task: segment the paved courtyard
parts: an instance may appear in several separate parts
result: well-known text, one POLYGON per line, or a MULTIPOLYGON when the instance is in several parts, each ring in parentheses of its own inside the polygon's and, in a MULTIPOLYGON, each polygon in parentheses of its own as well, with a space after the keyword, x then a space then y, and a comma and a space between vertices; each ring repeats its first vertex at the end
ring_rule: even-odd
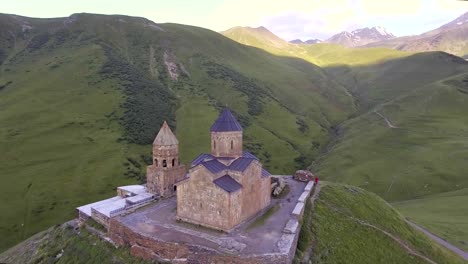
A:
POLYGON ((173 242, 197 245, 223 252, 249 254, 260 254, 277 253, 281 252, 281 248, 285 243, 281 242, 287 237, 291 239, 291 235, 285 235, 283 231, 300 196, 304 190, 306 183, 293 180, 292 177, 284 177, 289 187, 289 194, 280 199, 272 199, 271 210, 266 209, 267 215, 259 215, 247 222, 242 224, 229 233, 229 234, 182 222, 175 220, 176 210, 176 199, 174 198, 163 200, 140 209, 133 213, 125 216, 118 217, 118 221, 134 231, 157 240, 168 242, 173 242))

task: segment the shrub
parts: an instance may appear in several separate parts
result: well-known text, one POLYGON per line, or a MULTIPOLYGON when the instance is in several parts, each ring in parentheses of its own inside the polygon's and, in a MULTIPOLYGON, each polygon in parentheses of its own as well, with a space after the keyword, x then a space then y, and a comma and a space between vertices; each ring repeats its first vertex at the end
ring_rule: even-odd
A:
POLYGON ((135 66, 127 62, 116 53, 110 47, 103 45, 107 59, 102 68, 100 73, 105 77, 118 79, 123 87, 123 91, 125 95, 125 100, 122 106, 124 113, 120 122, 124 128, 126 140, 130 143, 142 144, 143 145, 152 143, 155 134, 165 119, 173 129, 175 125, 175 119, 173 111, 175 99, 168 89, 164 87, 160 81, 152 79, 145 73, 140 70, 135 66))
POLYGON ((249 78, 234 70, 229 67, 219 64, 212 62, 204 62, 203 65, 207 70, 206 71, 209 76, 215 79, 228 80, 232 82, 232 86, 236 89, 244 94, 248 97, 248 113, 253 116, 260 115, 263 110, 263 105, 261 99, 267 92, 257 84, 254 79, 249 78))
POLYGON ((30 41, 27 46, 28 49, 33 51, 41 48, 42 47, 48 42, 50 37, 48 33, 43 33, 33 37, 30 41))

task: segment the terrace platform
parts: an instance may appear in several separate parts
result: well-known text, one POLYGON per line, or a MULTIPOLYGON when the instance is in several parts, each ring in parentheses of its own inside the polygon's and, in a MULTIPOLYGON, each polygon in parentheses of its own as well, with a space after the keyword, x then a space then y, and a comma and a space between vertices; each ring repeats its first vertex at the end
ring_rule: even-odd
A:
POLYGON ((300 228, 297 220, 298 216, 292 213, 299 203, 304 205, 304 201, 310 194, 312 182, 308 183, 294 180, 291 176, 283 176, 289 187, 289 193, 280 199, 273 198, 270 206, 252 219, 239 225, 230 234, 190 224, 176 220, 176 199, 174 198, 160 201, 141 208, 130 214, 116 217, 110 220, 109 237, 118 245, 131 247, 131 253, 144 258, 162 261, 170 261, 174 263, 206 263, 223 261, 227 263, 290 263, 294 255, 300 228))

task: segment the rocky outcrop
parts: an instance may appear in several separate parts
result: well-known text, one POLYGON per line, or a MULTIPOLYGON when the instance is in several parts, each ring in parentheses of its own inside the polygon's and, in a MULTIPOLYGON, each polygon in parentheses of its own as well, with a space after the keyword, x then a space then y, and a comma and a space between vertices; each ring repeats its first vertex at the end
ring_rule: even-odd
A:
POLYGON ((271 187, 272 195, 275 197, 279 196, 285 188, 286 187, 286 183, 285 180, 279 177, 272 177, 271 180, 272 182, 271 187))

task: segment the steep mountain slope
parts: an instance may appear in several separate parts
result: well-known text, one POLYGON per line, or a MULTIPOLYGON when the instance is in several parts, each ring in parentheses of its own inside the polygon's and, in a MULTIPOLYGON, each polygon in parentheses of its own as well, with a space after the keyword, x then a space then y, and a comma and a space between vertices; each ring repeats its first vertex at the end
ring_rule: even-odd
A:
POLYGON ((0 69, 0 147, 2 154, 0 165, 0 199, 10 202, 0 205, 2 213, 0 249, 4 249, 40 230, 73 217, 76 206, 113 195, 115 186, 141 181, 151 148, 150 144, 164 119, 175 129, 180 142, 181 157, 185 164, 199 153, 209 151, 209 128, 221 107, 230 106, 245 127, 245 147, 257 155, 273 173, 289 173, 297 167, 304 167, 319 151, 319 147, 329 140, 329 128, 355 111, 354 101, 342 86, 332 79, 320 68, 301 59, 274 56, 264 51, 239 44, 209 30, 173 24, 157 24, 142 18, 85 14, 76 14, 66 18, 36 19, 10 15, 0 15, 0 47, 2 58, 0 69))
POLYGON ((455 55, 462 56, 468 55, 468 13, 466 13, 456 19, 438 28, 416 36, 409 36, 391 39, 373 43, 367 45, 364 47, 387 47, 400 50, 415 51, 444 51, 455 55))
POLYGON ((295 260, 316 263, 448 263, 464 263, 462 259, 435 243, 423 234, 409 226, 398 212, 379 197, 362 189, 347 185, 331 184, 325 184, 321 189, 312 211, 310 202, 307 204, 295 260), (310 249, 312 254, 307 258, 310 249))
POLYGON ((333 36, 326 40, 324 42, 339 44, 348 47, 355 47, 364 45, 375 42, 391 39, 395 37, 394 35, 388 32, 385 28, 381 27, 373 27, 371 28, 367 28, 357 29, 351 32, 344 31, 333 36))
MULTIPOLYGON (((375 48, 358 50, 331 43, 321 43, 306 45, 300 45, 288 42, 283 40, 278 37, 270 37, 275 34, 270 32, 267 34, 258 34, 257 30, 250 28, 235 27, 221 33, 227 37, 240 43, 262 49, 271 53, 277 55, 301 58, 315 64, 322 66, 337 65, 347 64, 345 65, 367 64, 374 63, 388 59, 402 57, 411 55, 411 53, 392 50, 387 48, 375 48), (274 44, 272 45, 272 39, 274 39, 274 44)), ((267 29, 263 28, 262 32, 267 29)))
MULTIPOLYGON (((301 51, 292 54, 323 66, 327 73, 341 83, 355 99, 360 110, 355 117, 336 127, 336 140, 323 149, 323 154, 310 168, 326 179, 353 184, 372 191, 390 201, 402 201, 467 188, 468 184, 464 172, 468 147, 466 143, 466 93, 468 83, 465 79, 464 73, 468 72, 468 64, 463 59, 441 52, 430 52, 415 54, 396 51, 383 48, 364 48, 352 49, 333 44, 322 44, 309 45, 301 51)), ((464 225, 450 225, 450 231, 446 233, 441 221, 451 223, 452 219, 466 218, 468 215, 459 210, 432 211, 425 207, 420 209, 414 219, 421 220, 423 225, 435 233, 444 229, 443 236, 452 241, 460 240, 459 234, 464 234, 464 225)))
MULTIPOLYGON (((466 113, 468 104, 466 74, 425 84, 391 100, 373 106, 370 111, 346 122, 340 127, 338 140, 313 166, 318 173, 328 179, 356 185, 375 192, 390 201, 399 201, 420 198, 424 196, 462 189, 468 187, 468 181, 464 174, 468 147, 466 139, 467 124, 466 113)), ((441 215, 442 218, 451 219, 452 214, 441 215)))
POLYGON ((394 204, 395 207, 406 216, 419 223, 428 229, 430 229, 433 233, 455 245, 464 251, 468 251, 468 223, 466 220, 468 216, 468 188, 459 190, 435 195, 431 195, 418 199, 400 202, 394 204))
POLYGON ((235 27, 219 33, 232 39, 236 39, 239 42, 247 45, 256 47, 260 45, 265 45, 269 47, 281 50, 285 49, 288 45, 288 43, 274 34, 264 27, 253 28, 251 27, 235 27))
POLYGON ((116 248, 108 242, 100 239, 96 235, 84 228, 78 229, 74 220, 64 224, 55 226, 37 234, 5 252, 0 254, 0 262, 5 263, 37 264, 50 263, 64 264, 75 263, 98 264, 102 263, 117 264, 121 263, 142 264, 148 264, 154 262, 145 261, 130 255, 129 249, 125 248, 116 248))

